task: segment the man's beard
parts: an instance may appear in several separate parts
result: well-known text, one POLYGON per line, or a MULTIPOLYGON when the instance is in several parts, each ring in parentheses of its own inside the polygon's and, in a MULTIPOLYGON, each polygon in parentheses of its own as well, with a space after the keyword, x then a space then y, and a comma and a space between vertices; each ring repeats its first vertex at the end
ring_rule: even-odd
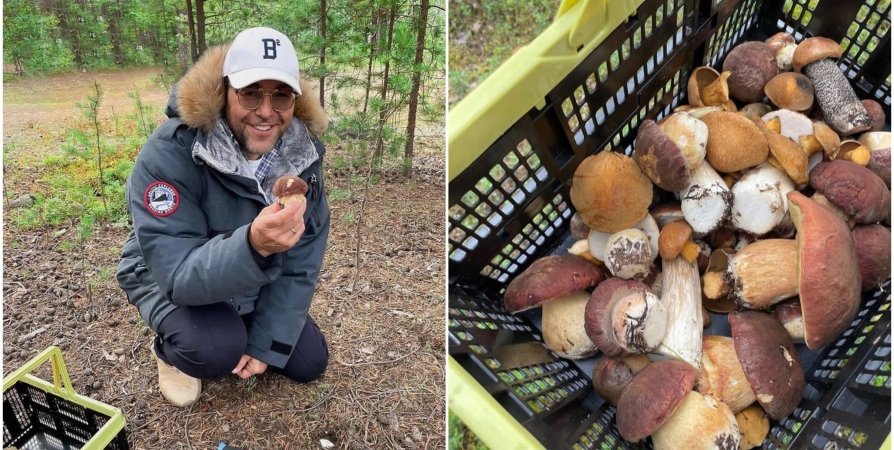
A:
POLYGON ((268 148, 262 151, 251 144, 248 134, 248 124, 242 130, 242 132, 235 135, 236 139, 239 144, 242 151, 246 156, 251 155, 261 157, 266 153, 273 149, 277 143, 281 140, 284 133, 283 132, 279 132, 268 148))

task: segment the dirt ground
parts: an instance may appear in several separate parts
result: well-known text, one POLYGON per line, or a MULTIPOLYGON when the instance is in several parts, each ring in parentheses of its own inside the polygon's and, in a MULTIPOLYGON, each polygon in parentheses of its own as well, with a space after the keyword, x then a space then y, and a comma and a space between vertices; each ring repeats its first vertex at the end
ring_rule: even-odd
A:
MULTIPOLYGON (((3 245, 3 371, 5 376, 51 344, 60 346, 76 392, 122 409, 127 419, 126 431, 131 449, 213 449, 222 441, 244 449, 320 449, 326 439, 338 449, 442 449, 445 442, 445 371, 444 148, 442 135, 418 142, 414 167, 422 168, 409 179, 386 177, 370 188, 364 207, 362 185, 355 182, 358 174, 327 172, 329 192, 339 189, 350 194, 331 199, 332 228, 320 283, 310 312, 328 339, 331 360, 324 377, 305 386, 268 373, 245 381, 234 377, 206 383, 199 403, 186 410, 170 406, 158 391, 156 366, 147 345, 151 334, 114 279, 118 254, 129 230, 108 225, 100 228, 76 251, 66 251, 61 244, 75 227, 56 227, 18 232, 7 227, 4 214, 3 245), (358 281, 355 285, 358 221, 362 222, 358 281)), ((79 114, 73 102, 83 101, 95 77, 107 92, 100 115, 133 113, 133 101, 125 95, 139 85, 143 101, 158 107, 159 114, 168 94, 150 81, 157 69, 105 74, 88 74, 4 83, 4 145, 14 142, 22 156, 58 153, 59 139, 32 135, 64 127, 79 114)), ((5 187, 16 195, 45 188, 31 174, 11 172, 30 170, 27 162, 4 167, 5 187)), ((345 151, 338 143, 327 148, 333 156, 345 151)), ((43 379, 52 379, 47 366, 36 373, 43 379)), ((5 154, 6 162, 17 155, 5 154)))

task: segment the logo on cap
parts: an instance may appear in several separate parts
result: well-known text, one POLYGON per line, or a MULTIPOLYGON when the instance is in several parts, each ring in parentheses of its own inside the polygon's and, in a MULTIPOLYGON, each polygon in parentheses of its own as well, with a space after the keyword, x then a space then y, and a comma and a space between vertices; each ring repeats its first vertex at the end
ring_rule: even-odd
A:
POLYGON ((262 39, 263 45, 264 43, 264 48, 265 52, 263 58, 266 59, 276 59, 277 55, 277 51, 276 46, 280 45, 279 39, 262 39))

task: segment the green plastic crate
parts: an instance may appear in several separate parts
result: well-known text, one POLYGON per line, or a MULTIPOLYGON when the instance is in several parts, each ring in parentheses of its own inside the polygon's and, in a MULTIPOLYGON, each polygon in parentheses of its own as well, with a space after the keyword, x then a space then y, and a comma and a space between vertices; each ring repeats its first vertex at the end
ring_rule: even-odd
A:
MULTIPOLYGON (((563 1, 552 26, 518 52, 449 112, 448 264, 448 405, 491 449, 571 448, 586 449, 649 448, 649 442, 633 445, 622 440, 614 424, 614 409, 592 391, 590 377, 593 361, 573 362, 559 358, 543 346, 539 330, 539 310, 512 316, 502 307, 502 295, 509 282, 540 256, 561 252, 571 243, 567 226, 573 211, 568 192, 573 172, 584 158, 602 150, 631 153, 639 122, 662 117, 686 102, 686 83, 693 68, 704 65, 718 67, 732 47, 747 40, 761 40, 781 30, 791 33, 799 41, 816 34, 840 41, 845 55, 838 63, 860 97, 877 99, 887 110, 890 129, 890 1, 776 0, 563 1)), ((839 340, 816 352, 798 346, 808 385, 802 402, 792 416, 772 424, 764 449, 890 448, 890 279, 879 291, 864 293, 861 311, 839 340)), ((712 334, 724 334, 725 316, 716 315, 712 334)))

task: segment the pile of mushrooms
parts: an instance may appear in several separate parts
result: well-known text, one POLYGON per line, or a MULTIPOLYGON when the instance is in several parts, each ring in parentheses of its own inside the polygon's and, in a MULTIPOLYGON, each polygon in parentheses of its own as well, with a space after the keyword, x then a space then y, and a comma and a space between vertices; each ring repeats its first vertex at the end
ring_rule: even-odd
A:
POLYGON ((631 156, 606 150, 584 159, 574 174, 569 196, 576 211, 569 225, 574 242, 566 255, 541 257, 509 284, 503 300, 511 314, 542 305, 544 345, 561 357, 577 359, 597 357, 592 375, 593 387, 604 400, 617 407, 617 423, 622 437, 633 443, 650 437, 655 449, 750 448, 760 446, 769 431, 768 417, 778 421, 793 413, 804 393, 805 382, 795 343, 816 351, 834 340, 848 327, 859 309, 862 292, 876 289, 891 276, 890 189, 890 132, 880 132, 886 121, 885 111, 875 100, 860 100, 836 64, 842 53, 836 42, 815 36, 799 42, 782 32, 762 42, 747 42, 731 49, 719 72, 711 67, 694 68, 688 81, 688 102, 665 117, 641 122, 631 156), (704 335, 712 314, 727 314, 732 336, 704 335))

